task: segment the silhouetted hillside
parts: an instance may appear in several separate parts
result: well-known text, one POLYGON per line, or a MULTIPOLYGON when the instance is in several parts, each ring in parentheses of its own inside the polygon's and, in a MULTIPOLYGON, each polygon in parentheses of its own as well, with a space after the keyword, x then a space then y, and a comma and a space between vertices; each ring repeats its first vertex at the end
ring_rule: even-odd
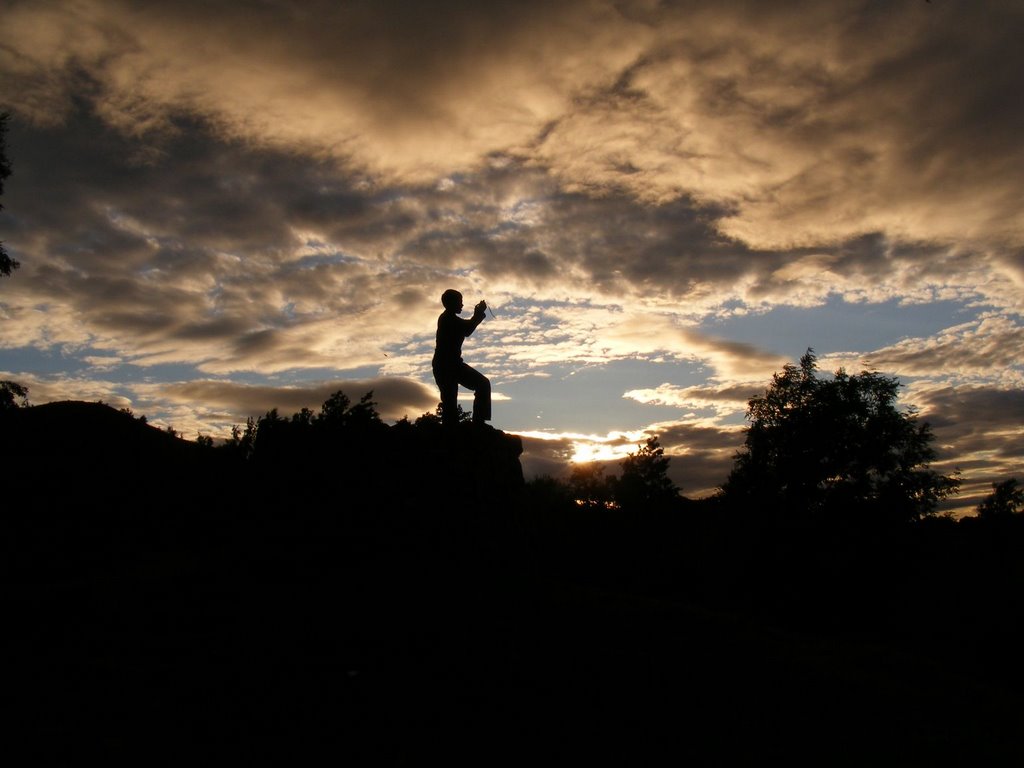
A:
MULTIPOLYGON (((446 431, 435 417, 383 425, 367 397, 358 403, 335 397, 318 414, 266 415, 223 447, 197 446, 103 405, 61 402, 0 416, 6 475, 2 554, 9 571, 10 698, 18 703, 14 731, 39 766, 118 756, 146 765, 336 761, 352 765, 660 764, 688 759, 699 764, 1020 764, 1024 681, 1017 661, 1021 525, 933 520, 882 529, 870 525, 780 527, 753 508, 730 509, 724 501, 582 506, 555 485, 523 483, 518 437, 467 423, 446 431)), ((633 459, 656 469, 663 458, 651 447, 633 459)))
POLYGON ((194 460, 201 448, 196 443, 179 439, 167 432, 153 427, 125 412, 116 410, 102 403, 78 401, 61 401, 7 411, 0 416, 3 432, 0 439, 5 455, 16 458, 22 469, 34 469, 36 463, 70 469, 122 470, 144 468, 163 461, 173 462, 194 460))
POLYGON ((142 493, 145 498, 131 498, 129 502, 184 505, 193 503, 182 495, 185 490, 216 496, 226 489, 229 496, 245 495, 256 482, 254 503, 308 500, 310 494, 325 502, 383 505, 430 504, 449 505, 448 495, 457 495, 459 508, 470 502, 482 504, 502 503, 523 487, 520 439, 497 430, 464 424, 447 433, 436 423, 385 425, 375 415, 364 423, 324 420, 327 426, 278 418, 274 412, 261 419, 248 454, 236 446, 210 448, 184 439, 101 403, 66 401, 0 412, 0 450, 13 461, 8 483, 29 495, 24 504, 72 497, 79 502, 120 500, 131 493, 142 493))

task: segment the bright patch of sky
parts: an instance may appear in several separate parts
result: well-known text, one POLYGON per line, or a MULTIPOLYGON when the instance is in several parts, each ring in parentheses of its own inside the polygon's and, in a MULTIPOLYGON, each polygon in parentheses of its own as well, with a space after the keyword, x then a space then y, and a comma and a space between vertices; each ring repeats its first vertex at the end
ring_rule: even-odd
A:
POLYGON ((631 389, 655 387, 668 380, 681 386, 694 385, 702 381, 692 364, 662 364, 639 360, 621 360, 603 364, 581 365, 554 365, 546 368, 547 376, 526 377, 506 384, 498 384, 497 390, 510 400, 495 403, 495 411, 510 431, 540 431, 545 430, 602 434, 614 430, 635 429, 636 425, 677 418, 680 414, 680 408, 657 405, 647 405, 623 398, 623 393, 631 389))
POLYGON ((0 367, 13 373, 24 371, 32 371, 40 375, 55 374, 76 373, 91 367, 79 354, 69 355, 58 348, 44 349, 29 347, 4 349, 0 361, 0 367))
POLYGON ((985 309, 952 301, 941 301, 924 304, 903 304, 895 300, 878 303, 848 303, 833 295, 824 305, 812 308, 780 306, 761 314, 734 315, 726 318, 710 318, 700 325, 700 329, 711 334, 754 345, 765 350, 783 355, 795 363, 809 346, 819 355, 842 351, 866 353, 911 338, 931 336, 955 324, 966 322, 979 316, 985 309))

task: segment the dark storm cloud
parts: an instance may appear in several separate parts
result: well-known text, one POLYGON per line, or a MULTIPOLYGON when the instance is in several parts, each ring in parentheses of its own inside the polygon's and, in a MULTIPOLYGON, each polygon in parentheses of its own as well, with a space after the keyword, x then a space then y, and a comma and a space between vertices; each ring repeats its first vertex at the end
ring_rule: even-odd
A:
POLYGON ((908 294, 918 300, 977 297, 983 288, 965 281, 963 275, 976 271, 986 256, 926 243, 898 242, 877 231, 817 247, 756 250, 719 232, 716 224, 728 211, 683 197, 651 207, 621 189, 594 196, 560 190, 547 178, 512 161, 498 168, 486 168, 439 189, 420 188, 409 192, 421 207, 421 215, 405 232, 413 237, 400 245, 402 257, 444 268, 473 267, 485 278, 504 278, 555 292, 584 278, 590 288, 610 299, 628 296, 678 302, 677 311, 700 317, 727 299, 740 298, 754 307, 788 303, 814 307, 835 292, 856 301, 881 301, 908 294))
POLYGON ((557 262, 539 250, 531 250, 523 252, 513 247, 506 250, 499 259, 488 260, 480 265, 481 274, 488 277, 512 274, 536 285, 542 286, 558 276, 559 272, 557 262))
POLYGON ((711 224, 713 213, 697 208, 691 200, 681 199, 655 207, 641 206, 627 196, 615 195, 593 198, 577 194, 560 196, 551 201, 544 236, 550 250, 579 265, 595 284, 614 293, 632 289, 683 298, 702 291, 716 291, 724 284, 731 284, 744 272, 761 269, 779 257, 766 253, 755 259, 745 245, 720 237, 711 224))
POLYGON ((961 470, 963 483, 960 496, 955 503, 960 513, 968 513, 983 497, 991 492, 991 484, 1013 477, 1024 480, 1024 392, 1019 387, 1011 390, 980 386, 939 388, 919 394, 917 398, 922 409, 922 419, 932 427, 938 455, 936 465, 943 471, 961 470))
MULTIPOLYGON (((17 148, 18 173, 11 194, 18 197, 17 211, 9 212, 26 226, 60 236, 56 252, 73 256, 85 270, 137 268, 155 255, 145 247, 146 235, 161 244, 187 243, 192 249, 223 249, 238 255, 275 253, 295 245, 295 237, 289 228, 293 215, 300 224, 309 214, 311 190, 322 190, 327 170, 309 159, 268 151, 255 151, 233 142, 219 142, 204 124, 191 120, 176 121, 172 134, 148 137, 146 146, 153 148, 153 157, 141 162, 132 158, 139 142, 110 128, 83 105, 57 127, 37 131, 20 121, 11 130, 11 144, 17 148), (97 247, 95 240, 104 237, 114 240, 97 247)), ((367 207, 354 193, 337 191, 342 179, 330 174, 331 187, 314 195, 322 207, 331 207, 334 219, 342 219, 367 207)), ((178 252, 171 250, 160 255, 170 262, 178 252)))
MULTIPOLYGON (((95 150, 91 167, 67 155, 85 153, 71 142, 58 163, 80 169, 76 180, 101 179, 135 189, 167 182, 158 217, 151 198, 109 200, 114 215, 145 216, 148 234, 181 236, 194 247, 263 255, 295 245, 295 228, 308 228, 345 247, 450 269, 474 267, 487 277, 515 276, 540 288, 582 278, 608 295, 657 293, 699 302, 698 311, 731 295, 752 301, 814 303, 832 290, 851 291, 842 281, 908 284, 904 261, 894 257, 876 213, 900 210, 890 179, 874 172, 884 159, 910 192, 926 187, 932 203, 965 193, 978 181, 973 172, 956 175, 951 165, 967 136, 992 135, 1005 163, 1002 170, 985 165, 990 189, 1003 184, 1020 153, 1009 153, 1021 109, 1004 96, 1017 82, 1012 32, 1020 18, 1009 6, 881 9, 871 4, 752 7, 748 4, 577 4, 409 4, 226 4, 92 3, 81 7, 54 5, 35 19, 51 23, 31 55, 7 62, 12 78, 43 70, 64 84, 65 98, 51 96, 50 113, 61 120, 92 102, 99 120, 147 143, 95 150), (820 222, 848 220, 863 202, 857 229, 874 233, 862 245, 850 227, 817 234, 819 245, 774 251, 736 221, 760 222, 781 203, 797 241, 812 208, 820 222), (517 219, 507 199, 514 196, 537 203, 535 215, 517 219), (382 164, 416 186, 385 184, 372 174, 382 164), (433 185, 449 169, 461 172, 447 196, 433 185), (254 146, 288 148, 284 153, 244 151, 228 136, 254 146), (106 171, 102 162, 124 157, 136 160, 106 171), (970 79, 990 70, 1001 73, 979 85, 970 79), (149 137, 169 137, 174 146, 148 145, 149 137), (343 161, 318 165, 295 154, 343 161), (619 41, 614 51, 597 48, 606 38, 619 41), (499 99, 491 81, 512 87, 499 99), (899 152, 881 159, 877 143, 899 152), (499 109, 520 99, 522 111, 499 109)), ((127 243, 106 247, 102 225, 71 241, 101 240, 99 249, 129 256, 127 243)), ((937 279, 955 280, 948 252, 928 258, 937 279)), ((110 133, 81 125, 75 135, 104 138, 110 133)), ((31 6, 21 5, 11 22, 31 22, 31 6)), ((129 236, 107 224, 107 239, 129 236)))
POLYGON ((133 338, 141 344, 156 337, 173 333, 181 321, 201 308, 191 293, 169 286, 152 285, 132 278, 106 274, 92 277, 75 270, 43 265, 32 271, 18 288, 37 301, 60 301, 74 307, 77 315, 88 319, 88 325, 99 334, 105 331, 133 338))
POLYGON ((486 278, 518 279, 528 286, 557 290, 583 277, 591 288, 616 298, 628 293, 686 300, 731 295, 740 281, 769 282, 773 273, 790 259, 811 251, 752 251, 743 244, 718 234, 713 223, 723 211, 683 198, 657 206, 647 206, 624 192, 611 192, 599 197, 559 190, 546 175, 513 162, 463 175, 439 189, 421 188, 409 191, 421 207, 421 215, 408 232, 414 236, 400 246, 402 257, 444 267, 474 267, 486 278))
POLYGON ((265 330, 253 331, 245 334, 238 339, 235 344, 236 351, 242 356, 256 352, 265 352, 279 346, 282 342, 278 332, 272 329, 263 329, 265 330))
MULTIPOLYGON (((25 265, 3 300, 13 315, 24 315, 33 305, 52 305, 48 328, 39 328, 38 341, 59 342, 90 333, 131 354, 151 353, 153 343, 162 341, 162 358, 195 361, 216 357, 231 357, 237 367, 250 367, 295 339, 278 338, 276 330, 302 324, 303 316, 363 311, 377 301, 372 290, 382 278, 360 264, 359 254, 373 257, 389 236, 406 226, 410 217, 368 193, 355 191, 329 162, 219 141, 201 123, 182 121, 171 134, 152 137, 154 151, 146 162, 138 162, 131 151, 138 143, 104 125, 83 107, 59 126, 33 131, 22 122, 11 134, 18 153, 17 211, 4 212, 20 235, 14 249, 25 265), (347 253, 341 253, 329 232, 342 234, 347 253)), ((289 354, 301 358, 301 349, 289 354)))
POLYGON ((723 484, 733 466, 736 452, 743 446, 744 436, 739 430, 697 426, 681 423, 662 427, 659 433, 659 442, 668 454, 673 454, 670 475, 683 490, 684 495, 703 496, 710 495, 723 484))
POLYGON ((567 477, 570 467, 569 462, 573 451, 572 440, 568 438, 554 439, 542 439, 525 436, 522 439, 524 449, 521 459, 524 477, 528 480, 543 476, 547 476, 560 479, 567 477))
POLYGON ((978 449, 978 445, 964 445, 964 439, 994 431, 1006 431, 1007 425, 1017 426, 1005 435, 1018 438, 1024 426, 1024 391, 1017 389, 1009 390, 975 386, 939 389, 921 394, 919 405, 926 413, 926 420, 937 430, 941 430, 951 439, 957 440, 959 445, 970 450, 978 449))
POLYGON ((175 336, 183 340, 194 340, 217 339, 227 337, 234 337, 245 334, 248 325, 240 318, 224 317, 219 317, 211 320, 198 322, 186 323, 176 329, 175 336))

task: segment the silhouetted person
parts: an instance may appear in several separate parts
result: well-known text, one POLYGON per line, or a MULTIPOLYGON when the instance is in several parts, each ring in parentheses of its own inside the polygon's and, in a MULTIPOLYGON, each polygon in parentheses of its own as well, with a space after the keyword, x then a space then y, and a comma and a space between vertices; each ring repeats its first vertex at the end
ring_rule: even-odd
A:
POLYGON ((486 311, 486 303, 481 301, 475 306, 473 315, 469 320, 457 316, 463 311, 463 295, 452 288, 442 294, 441 301, 445 309, 438 319, 435 350, 432 362, 433 373, 440 391, 442 407, 442 421, 447 426, 454 426, 458 420, 457 398, 459 384, 474 392, 472 416, 474 424, 481 424, 491 419, 491 395, 490 382, 486 377, 463 362, 462 355, 462 343, 484 319, 486 311))

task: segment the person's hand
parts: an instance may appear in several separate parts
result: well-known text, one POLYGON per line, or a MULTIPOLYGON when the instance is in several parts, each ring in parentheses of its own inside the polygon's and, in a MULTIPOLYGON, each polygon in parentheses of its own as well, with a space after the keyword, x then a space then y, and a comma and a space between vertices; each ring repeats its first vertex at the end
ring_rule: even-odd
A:
POLYGON ((481 300, 475 307, 474 310, 475 314, 481 315, 485 315, 487 306, 485 301, 481 300))

